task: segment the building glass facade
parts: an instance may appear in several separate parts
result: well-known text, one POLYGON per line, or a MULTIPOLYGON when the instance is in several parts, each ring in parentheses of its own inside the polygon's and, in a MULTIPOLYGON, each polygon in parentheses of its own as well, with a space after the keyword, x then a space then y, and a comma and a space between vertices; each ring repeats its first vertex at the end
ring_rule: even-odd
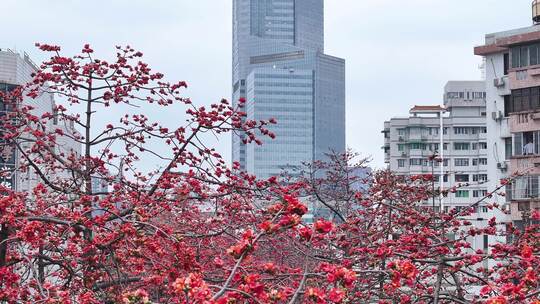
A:
POLYGON ((233 0, 233 105, 241 98, 246 98, 247 102, 245 111, 248 119, 265 120, 272 118, 277 119, 277 125, 271 126, 271 130, 276 136, 275 141, 264 137, 262 146, 244 144, 240 136, 233 135, 232 157, 234 162, 239 162, 241 169, 263 178, 277 175, 284 169, 297 166, 303 162, 324 159, 326 153, 334 151, 339 153, 345 151, 345 60, 324 54, 323 0, 233 0))

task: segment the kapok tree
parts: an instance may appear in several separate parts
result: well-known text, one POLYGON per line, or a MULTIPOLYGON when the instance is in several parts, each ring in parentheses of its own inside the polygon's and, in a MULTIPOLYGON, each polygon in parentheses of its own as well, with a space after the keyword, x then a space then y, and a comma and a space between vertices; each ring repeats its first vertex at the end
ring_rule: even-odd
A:
POLYGON ((303 179, 283 183, 275 177, 262 181, 238 170, 238 163, 230 169, 204 138, 206 134, 220 135, 235 131, 249 142, 262 143, 257 134, 273 136, 266 127, 271 121, 247 121, 245 113, 224 100, 207 108, 194 106, 191 100, 181 97, 185 82, 170 83, 140 60, 142 54, 129 47, 119 48, 113 62, 96 58, 87 44, 80 55, 63 57, 58 46, 37 45, 53 56, 41 65, 31 83, 1 97, 14 110, 1 118, 2 141, 17 150, 21 158, 17 170, 34 172, 40 181, 29 192, 0 188, 0 300, 5 302, 92 303, 357 303, 367 302, 388 303, 533 303, 539 298, 534 273, 538 268, 537 229, 515 234, 514 244, 496 246, 490 251, 470 252, 467 238, 472 235, 493 235, 504 232, 494 220, 485 228, 474 228, 466 217, 469 210, 437 212, 423 208, 421 202, 437 194, 431 185, 432 176, 399 177, 385 171, 373 174, 369 193, 363 193, 350 187, 358 178, 349 174, 350 155, 335 157, 330 163, 318 162, 307 168, 303 179), (307 197, 317 200, 336 214, 337 223, 317 218, 312 225, 301 221, 308 208, 298 197, 307 197), (172 128, 144 113, 150 106, 173 111, 180 109, 187 114, 186 123, 172 128), (46 93, 56 94, 67 102, 39 115, 24 101, 46 93), (117 111, 127 113, 102 125, 97 124, 97 116, 106 116, 117 111), (141 165, 149 160, 162 162, 162 168, 146 172, 141 165), (108 191, 96 191, 92 186, 93 179, 109 184, 108 191), (80 144, 82 153, 64 147, 67 140, 80 144), (481 267, 486 260, 498 260, 501 264, 487 269, 481 267), (79 132, 66 132, 61 124, 77 126, 79 132))
MULTIPOLYGON (((326 238, 313 244, 313 259, 324 260, 330 269, 344 265, 355 272, 356 278, 351 286, 342 290, 343 300, 352 303, 538 303, 540 292, 538 282, 540 245, 537 240, 539 225, 532 225, 524 231, 520 231, 505 223, 498 223, 495 218, 487 219, 485 226, 472 222, 478 218, 475 213, 480 205, 492 209, 502 208, 491 199, 498 195, 504 195, 503 187, 509 185, 518 174, 501 182, 500 186, 490 191, 486 196, 474 199, 464 208, 451 208, 447 211, 432 209, 432 201, 439 203, 439 189, 433 185, 433 175, 398 176, 388 171, 378 171, 366 180, 353 174, 356 168, 365 166, 365 160, 355 161, 357 157, 353 152, 342 155, 329 155, 330 161, 310 164, 305 167, 302 180, 305 192, 312 200, 328 208, 341 223, 326 238), (482 239, 486 237, 495 240, 487 250, 471 248, 474 237, 482 239), (355 190, 352 186, 358 182, 371 185, 367 192, 355 190)), ((330 281, 313 281, 320 301, 328 301, 330 281)), ((445 190, 445 195, 468 185, 459 184, 445 190)), ((540 218, 540 213, 536 211, 535 216, 540 218)))
MULTIPOLYGON (((40 180, 31 191, 19 192, 3 187, 0 191, 0 222, 2 229, 0 244, 0 301, 27 302, 97 303, 121 301, 139 301, 145 297, 160 302, 220 301, 233 297, 264 298, 257 287, 239 287, 245 280, 238 277, 249 254, 268 234, 259 224, 282 225, 281 230, 292 228, 304 211, 303 206, 293 199, 295 186, 281 187, 275 180, 261 181, 226 165, 221 156, 202 139, 208 134, 218 136, 230 132, 240 133, 249 142, 261 143, 255 134, 274 135, 265 128, 271 122, 247 120, 241 107, 233 108, 226 99, 207 107, 197 107, 180 93, 187 85, 183 81, 171 83, 141 60, 142 53, 128 47, 118 47, 113 61, 98 59, 89 45, 85 45, 80 55, 63 57, 58 46, 38 44, 39 49, 51 53, 51 58, 40 65, 31 83, 1 97, 13 110, 0 118, 3 144, 17 149, 20 159, 17 170, 36 174, 40 180), (151 107, 182 111, 187 115, 186 123, 172 128, 144 113, 151 107), (66 102, 41 115, 26 101, 42 94, 54 94, 66 102), (283 207, 264 214, 253 207, 255 202, 283 200, 283 207), (191 297, 194 282, 201 279, 214 283, 201 295, 191 297), (162 163, 161 169, 145 172, 141 163, 148 160, 162 163), (118 111, 127 113, 102 125, 96 117, 103 117, 118 111), (108 184, 108 191, 97 191, 92 185, 93 181, 108 184), (66 132, 64 127, 50 128, 52 120, 54 126, 75 125, 79 132, 66 132), (68 140, 81 146, 81 152, 63 147, 68 140), (292 223, 279 224, 283 217, 292 217, 292 223)), ((253 268, 262 271, 257 263, 253 268)))

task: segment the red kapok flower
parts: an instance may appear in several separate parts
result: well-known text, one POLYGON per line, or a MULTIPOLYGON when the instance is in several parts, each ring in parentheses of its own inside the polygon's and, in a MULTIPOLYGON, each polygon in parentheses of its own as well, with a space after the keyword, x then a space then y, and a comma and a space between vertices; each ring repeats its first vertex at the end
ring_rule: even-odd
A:
POLYGON ((333 303, 342 303, 346 295, 343 289, 337 288, 332 288, 329 293, 328 295, 328 299, 333 303))
POLYGON ((327 221, 323 219, 319 219, 314 223, 314 227, 317 232, 324 234, 329 233, 333 228, 333 223, 329 221, 327 221))

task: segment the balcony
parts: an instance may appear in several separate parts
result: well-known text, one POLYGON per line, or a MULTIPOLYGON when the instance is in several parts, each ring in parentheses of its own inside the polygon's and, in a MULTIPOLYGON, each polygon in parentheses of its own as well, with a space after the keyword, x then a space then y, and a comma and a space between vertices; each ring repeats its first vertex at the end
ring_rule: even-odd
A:
POLYGON ((511 113, 509 120, 509 128, 511 133, 522 132, 528 132, 533 131, 540 130, 540 112, 520 112, 516 113, 511 113))
POLYGON ((525 155, 523 156, 513 156, 510 161, 510 172, 517 172, 522 173, 527 172, 527 174, 536 175, 540 175, 540 155, 525 155))
POLYGON ((510 84, 510 89, 512 90, 531 87, 540 86, 540 65, 533 65, 535 66, 530 66, 522 68, 516 68, 509 71, 508 77, 510 84))
POLYGON ((409 134, 409 139, 408 137, 409 142, 419 142, 417 143, 426 142, 428 140, 428 136, 426 135, 420 134, 416 134, 412 133, 414 134, 409 134))
POLYGON ((433 152, 429 151, 430 150, 414 149, 410 149, 409 152, 410 157, 416 157, 425 158, 433 155, 433 152))
POLYGON ((525 201, 512 201, 510 207, 511 213, 511 217, 513 221, 519 221, 527 219, 530 219, 531 212, 534 210, 539 210, 540 208, 540 200, 536 199, 535 200, 525 201))

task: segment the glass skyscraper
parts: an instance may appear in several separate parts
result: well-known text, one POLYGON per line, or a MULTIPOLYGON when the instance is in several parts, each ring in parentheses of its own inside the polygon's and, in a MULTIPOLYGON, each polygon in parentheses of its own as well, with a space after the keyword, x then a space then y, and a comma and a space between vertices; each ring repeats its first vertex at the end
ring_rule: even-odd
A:
POLYGON ((345 151, 345 60, 324 54, 324 27, 323 0, 233 0, 233 102, 236 103, 242 97, 247 99, 246 107, 247 119, 266 120, 274 117, 278 123, 269 129, 276 134, 276 139, 263 138, 263 145, 244 144, 240 135, 233 135, 232 160, 239 162, 242 169, 254 174, 261 178, 267 178, 278 174, 284 169, 316 160, 323 160, 326 154, 332 151, 340 153, 345 151))

